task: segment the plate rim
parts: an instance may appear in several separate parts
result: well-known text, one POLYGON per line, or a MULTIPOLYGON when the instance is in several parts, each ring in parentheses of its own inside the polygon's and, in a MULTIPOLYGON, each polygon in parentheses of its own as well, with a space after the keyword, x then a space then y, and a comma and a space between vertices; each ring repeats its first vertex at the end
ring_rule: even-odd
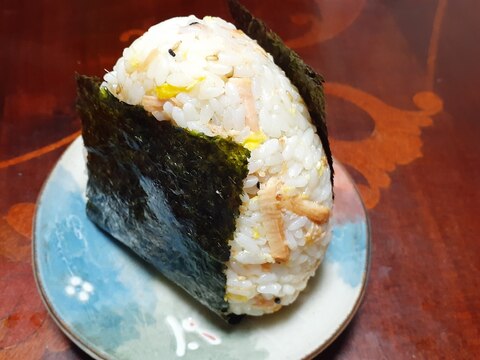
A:
POLYGON ((301 359, 312 359, 321 353, 335 341, 339 337, 354 318, 363 302, 368 284, 368 281, 371 268, 371 258, 372 240, 370 219, 368 215, 368 211, 362 198, 358 188, 352 177, 344 165, 333 157, 333 162, 336 166, 341 167, 344 173, 352 185, 360 200, 361 206, 365 216, 366 232, 367 236, 366 241, 366 261, 363 273, 360 292, 352 309, 343 322, 338 327, 332 336, 318 348, 301 359))
MULTIPOLYGON (((50 170, 41 187, 36 200, 33 216, 32 233, 32 245, 31 249, 32 263, 32 268, 36 286, 42 301, 51 317, 55 323, 70 340, 83 351, 96 360, 108 360, 113 359, 110 355, 96 349, 83 341, 68 325, 55 310, 53 305, 47 295, 41 279, 38 274, 40 274, 36 258, 38 242, 36 238, 37 233, 38 211, 41 206, 43 196, 45 189, 57 167, 68 151, 80 141, 83 143, 82 135, 78 135, 66 148, 50 170)), ((371 254, 372 244, 371 225, 367 210, 356 184, 344 165, 333 156, 333 162, 336 166, 341 167, 344 173, 353 187, 360 201, 361 207, 365 215, 366 233, 366 248, 365 265, 363 269, 360 292, 351 310, 331 335, 324 343, 314 350, 301 358, 305 360, 312 359, 321 353, 335 341, 344 331, 353 319, 358 311, 363 302, 365 295, 371 267, 371 254)))
POLYGON ((38 267, 37 258, 37 249, 38 243, 36 234, 38 217, 38 211, 41 205, 44 192, 47 185, 50 181, 55 170, 66 154, 74 145, 82 139, 82 135, 79 135, 69 144, 56 161, 50 170, 41 187, 36 200, 33 216, 32 233, 32 254, 32 267, 35 283, 41 299, 51 317, 55 323, 70 340, 83 351, 96 360, 113 359, 107 354, 102 354, 92 347, 92 349, 80 339, 69 327, 55 310, 53 305, 47 295, 44 288, 42 281, 39 276, 40 272, 38 267))

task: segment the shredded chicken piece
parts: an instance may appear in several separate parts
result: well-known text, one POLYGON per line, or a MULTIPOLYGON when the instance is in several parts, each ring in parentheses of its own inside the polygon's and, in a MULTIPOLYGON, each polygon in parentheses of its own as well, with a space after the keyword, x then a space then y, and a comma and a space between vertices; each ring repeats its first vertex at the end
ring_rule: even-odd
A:
POLYGON ((184 104, 175 97, 173 97, 168 100, 171 102, 176 106, 182 108, 184 104))
POLYGON ((277 263, 286 262, 290 255, 290 250, 286 242, 284 224, 282 212, 283 209, 288 210, 300 216, 305 216, 315 224, 306 235, 308 242, 312 242, 322 234, 323 230, 320 225, 326 223, 330 215, 330 209, 316 202, 306 199, 300 195, 290 195, 281 193, 281 184, 278 178, 272 177, 267 182, 264 188, 258 191, 258 198, 260 210, 265 228, 267 237, 267 241, 273 258, 277 263))
POLYGON ((324 231, 321 225, 314 223, 313 223, 305 235, 305 238, 306 244, 310 244, 315 242, 323 236, 321 235, 325 232, 324 231))
POLYGON ((274 299, 269 300, 265 299, 262 295, 258 295, 254 297, 254 306, 256 306, 262 308, 271 308, 272 311, 276 311, 280 309, 283 305, 275 303, 274 299))
POLYGON ((163 106, 165 102, 159 99, 155 96, 144 95, 142 99, 142 105, 146 111, 151 112, 151 113, 155 111, 163 111, 163 106))
POLYGON ((153 60, 157 57, 159 53, 159 49, 155 48, 150 52, 143 62, 139 64, 136 70, 139 72, 145 71, 153 60))
POLYGON ((262 271, 266 272, 270 272, 271 270, 271 264, 269 263, 263 263, 265 264, 261 264, 262 271))
POLYGON ((255 103, 252 91, 251 79, 243 78, 237 78, 233 77, 228 80, 237 88, 240 97, 245 105, 246 113, 246 123, 250 128, 250 130, 255 132, 259 130, 259 121, 255 106, 255 103))
POLYGON ((277 195, 277 200, 281 202, 282 207, 296 214, 302 216, 306 216, 310 220, 318 224, 324 224, 328 219, 330 214, 330 210, 328 208, 313 201, 302 198, 300 195, 293 196, 287 196, 280 194, 277 195))
POLYGON ((263 220, 267 236, 267 241, 271 251, 271 255, 277 263, 288 261, 290 250, 287 245, 285 238, 284 223, 282 213, 281 204, 277 199, 277 194, 279 187, 279 181, 275 178, 271 178, 266 184, 264 188, 258 191, 258 198, 260 210, 263 220))

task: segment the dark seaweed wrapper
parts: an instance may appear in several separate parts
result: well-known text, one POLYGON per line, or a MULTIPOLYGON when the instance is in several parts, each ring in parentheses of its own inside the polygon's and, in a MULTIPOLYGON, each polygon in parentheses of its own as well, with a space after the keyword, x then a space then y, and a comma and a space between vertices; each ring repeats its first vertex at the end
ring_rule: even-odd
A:
POLYGON ((293 84, 298 88, 299 92, 306 104, 323 146, 331 172, 331 181, 333 185, 333 161, 328 139, 328 133, 326 124, 325 109, 325 102, 323 88, 324 79, 302 60, 298 54, 284 44, 284 43, 278 35, 266 26, 264 22, 256 18, 242 5, 236 0, 228 0, 230 11, 236 25, 250 37, 256 40, 262 48, 271 54, 276 64, 282 69, 293 84))
POLYGON ((78 75, 77 80, 78 99, 76 104, 82 120, 82 134, 88 154, 87 214, 91 220, 115 238, 119 240, 202 303, 221 316, 227 316, 228 304, 225 300, 225 265, 230 255, 228 240, 232 238, 241 202, 240 195, 243 190, 243 181, 248 172, 247 165, 250 154, 248 150, 228 139, 206 136, 177 127, 166 121, 159 122, 141 107, 128 105, 118 100, 105 89, 100 89, 100 80, 78 75))

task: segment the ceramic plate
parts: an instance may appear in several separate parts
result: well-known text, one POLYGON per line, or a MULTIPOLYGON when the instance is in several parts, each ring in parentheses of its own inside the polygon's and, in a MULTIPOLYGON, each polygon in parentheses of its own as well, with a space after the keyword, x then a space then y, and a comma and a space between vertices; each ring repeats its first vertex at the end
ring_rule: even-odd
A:
POLYGON ((307 288, 294 304, 275 314, 258 318, 247 318, 235 326, 228 325, 193 300, 185 293, 137 258, 134 254, 99 230, 87 218, 85 212, 85 190, 87 177, 84 162, 82 141, 79 137, 65 152, 48 178, 37 205, 34 234, 34 268, 39 289, 45 303, 52 316, 67 336, 93 357, 105 359, 221 359, 296 359, 312 357, 332 342, 346 326, 357 310, 364 292, 368 272, 370 245, 368 222, 361 200, 350 178, 343 167, 335 162, 335 199, 333 237, 324 261, 307 288))

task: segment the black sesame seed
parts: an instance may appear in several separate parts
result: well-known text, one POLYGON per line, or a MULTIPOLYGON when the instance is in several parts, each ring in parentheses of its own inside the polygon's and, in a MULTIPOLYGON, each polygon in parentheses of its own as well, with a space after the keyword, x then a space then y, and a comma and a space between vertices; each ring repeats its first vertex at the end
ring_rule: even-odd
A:
POLYGON ((274 300, 274 301, 276 304, 280 304, 281 300, 279 297, 276 297, 274 300))
POLYGON ((172 49, 168 49, 168 53, 173 57, 177 56, 176 55, 176 54, 172 49))
POLYGON ((199 24, 199 22, 195 22, 197 21, 190 23, 189 26, 197 24, 199 24))

